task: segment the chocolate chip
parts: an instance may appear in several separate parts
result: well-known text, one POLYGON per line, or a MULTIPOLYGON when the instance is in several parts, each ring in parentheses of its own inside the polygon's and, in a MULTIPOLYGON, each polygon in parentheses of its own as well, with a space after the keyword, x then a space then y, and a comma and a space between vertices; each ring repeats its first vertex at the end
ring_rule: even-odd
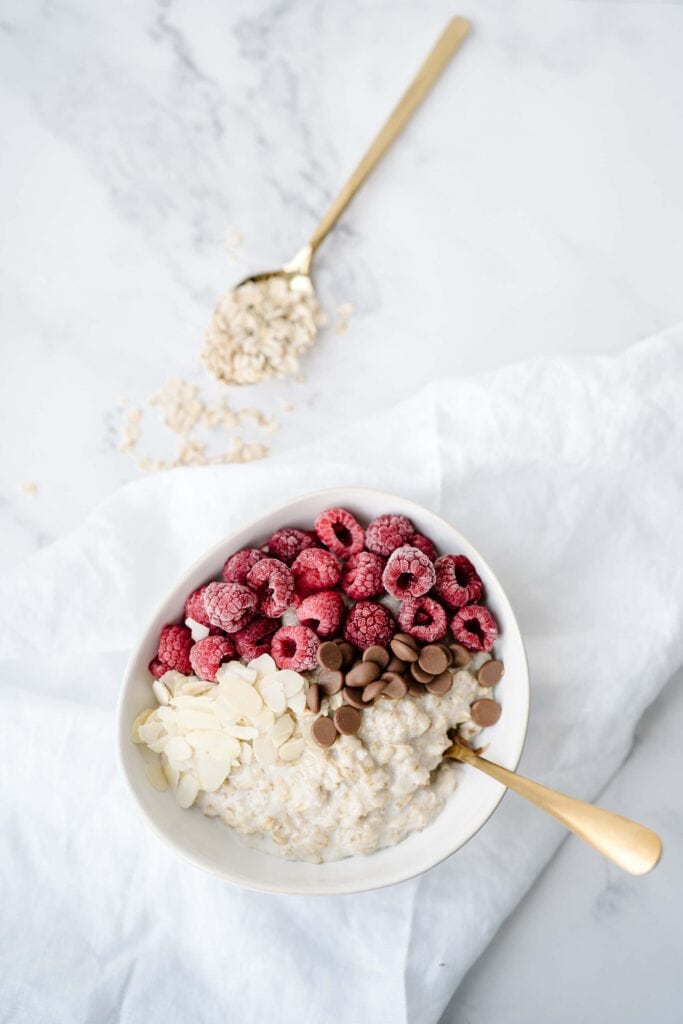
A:
POLYGON ((499 682, 504 673, 504 666, 502 662, 496 659, 491 659, 483 664, 478 670, 477 677, 480 686, 486 688, 494 686, 499 682))
POLYGON ((405 672, 408 668, 409 663, 408 663, 393 655, 385 669, 386 672, 395 672, 400 674, 405 672))
POLYGON ((395 638, 405 643, 409 646, 416 650, 418 646, 416 639, 411 635, 407 633, 400 632, 395 634, 395 638))
POLYGON ((342 691, 342 697, 345 703, 360 710, 367 706, 363 699, 363 689, 354 687, 346 687, 346 685, 342 691))
POLYGON ((472 653, 459 643, 453 643, 448 645, 454 659, 454 665, 459 668, 467 666, 470 662, 472 658, 472 653))
POLYGON ((407 678, 408 694, 414 697, 418 697, 423 696, 426 692, 426 687, 412 678, 407 678))
POLYGON ((320 689, 318 683, 313 683, 309 685, 306 696, 306 704, 310 710, 317 713, 320 709, 320 689))
POLYGON ((391 641, 390 646, 393 654, 405 662, 415 662, 418 658, 417 650, 402 639, 402 635, 396 635, 391 641))
POLYGON ((358 662, 347 672, 345 681, 347 686, 356 687, 363 687, 374 681, 381 675, 382 671, 381 667, 373 661, 358 662))
POLYGON ((493 725, 499 720, 501 713, 501 707, 495 700, 484 698, 476 701, 471 705, 470 712, 472 720, 475 724, 483 728, 493 725))
POLYGON ((328 641, 320 644, 317 651, 317 656, 318 664, 324 669, 335 671, 340 669, 343 662, 343 654, 341 648, 336 644, 328 641))
POLYGON ((447 669, 449 664, 449 660, 440 646, 431 644, 422 648, 419 654, 419 665, 423 671, 433 676, 438 675, 447 669))
POLYGON ((385 680, 380 678, 366 685, 362 693, 362 699, 365 703, 374 701, 383 691, 385 686, 385 680))
POLYGON ((423 669, 418 662, 415 662, 410 665, 410 675, 418 682, 424 684, 431 682, 433 678, 433 673, 428 672, 423 669))
POLYGON ((445 642, 441 642, 436 645, 441 648, 444 652, 448 661, 448 668, 452 665, 454 661, 454 657, 453 653, 445 642))
POLYGON ((372 662, 376 664, 382 669, 388 666, 390 659, 389 653, 385 647, 374 644, 367 648, 362 655, 362 662, 372 662))
POLYGON ((453 675, 447 668, 425 685, 429 692, 436 695, 444 695, 450 691, 453 683, 453 675))
POLYGON ((340 691, 344 683, 344 677, 341 671, 332 671, 324 669, 317 674, 317 682, 325 696, 332 696, 340 691))
POLYGON ((344 735, 353 735, 359 731, 361 724, 361 715, 359 710, 352 706, 346 705, 342 705, 334 712, 334 724, 338 732, 344 735))
POLYGON ((408 687, 404 678, 397 674, 392 673, 388 674, 386 674, 382 677, 385 682, 383 693, 386 696, 393 699, 400 699, 404 697, 408 691, 408 687))
POLYGON ((311 727, 311 733, 314 740, 321 748, 330 748, 334 743, 337 736, 337 730, 333 721, 328 717, 318 717, 311 727))
POLYGON ((341 638, 337 638, 334 642, 340 649, 342 652, 342 656, 343 660, 342 667, 346 668, 353 664, 356 657, 356 651, 352 644, 341 638))

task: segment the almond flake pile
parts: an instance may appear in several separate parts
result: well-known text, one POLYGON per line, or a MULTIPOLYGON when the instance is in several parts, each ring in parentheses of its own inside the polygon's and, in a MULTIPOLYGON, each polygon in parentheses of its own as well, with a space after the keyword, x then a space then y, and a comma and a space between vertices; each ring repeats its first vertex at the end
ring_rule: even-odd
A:
POLYGON ((299 359, 312 345, 318 331, 326 322, 326 318, 312 290, 294 290, 283 277, 276 276, 257 282, 249 282, 224 294, 219 301, 209 328, 202 359, 211 374, 224 383, 242 385, 254 384, 270 379, 297 375, 299 359))

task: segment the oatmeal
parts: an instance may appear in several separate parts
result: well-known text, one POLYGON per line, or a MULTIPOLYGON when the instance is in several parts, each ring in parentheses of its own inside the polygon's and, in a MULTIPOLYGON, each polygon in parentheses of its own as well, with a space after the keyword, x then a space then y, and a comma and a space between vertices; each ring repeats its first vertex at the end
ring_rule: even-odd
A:
POLYGON ((504 664, 492 654, 499 627, 484 601, 484 585, 471 561, 462 554, 438 555, 435 545, 404 516, 382 515, 364 527, 350 511, 336 508, 320 513, 312 530, 282 527, 263 543, 229 555, 219 580, 209 580, 186 597, 182 622, 164 625, 149 669, 157 707, 143 710, 132 725, 132 738, 157 757, 145 767, 151 786, 172 790, 181 807, 197 806, 206 816, 218 818, 252 845, 286 858, 316 862, 331 861, 392 846, 433 820, 457 785, 460 767, 442 756, 455 735, 465 745, 500 718, 501 707, 492 692, 504 675, 504 664))

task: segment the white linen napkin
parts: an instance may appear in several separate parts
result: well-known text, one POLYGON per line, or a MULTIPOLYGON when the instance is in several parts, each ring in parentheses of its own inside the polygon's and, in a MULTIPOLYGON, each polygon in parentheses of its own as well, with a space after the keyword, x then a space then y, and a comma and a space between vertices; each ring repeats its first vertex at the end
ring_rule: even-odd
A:
POLYGON ((533 705, 522 771, 582 797, 593 798, 627 755, 637 719, 683 660, 683 550, 680 520, 683 503, 683 329, 677 328, 613 358, 550 359, 527 362, 489 375, 436 382, 390 411, 261 464, 175 471, 126 486, 92 513, 80 529, 26 561, 1 584, 0 689, 0 868, 4 882, 0 932, 0 1019, 33 1024, 86 1022, 253 1021, 435 1023, 465 972, 565 837, 560 827, 511 794, 480 833, 453 858, 419 878, 374 894, 330 898, 273 897, 241 891, 177 859, 139 820, 115 768, 113 712, 127 652, 164 591, 201 552, 250 518, 306 490, 341 484, 373 485, 405 494, 443 514, 468 536, 496 569, 517 612, 529 650, 533 705))

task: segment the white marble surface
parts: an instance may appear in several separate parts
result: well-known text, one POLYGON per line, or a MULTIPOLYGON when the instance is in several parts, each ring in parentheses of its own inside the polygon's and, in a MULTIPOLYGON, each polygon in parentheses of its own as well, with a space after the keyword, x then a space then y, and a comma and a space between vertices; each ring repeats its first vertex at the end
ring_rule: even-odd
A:
MULTIPOLYGON (((299 247, 453 9, 443 0, 363 3, 359 0, 126 2, 94 5, 81 0, 7 0, 0 6, 0 108, 5 128, 0 187, 0 326, 5 355, 0 382, 0 412, 4 423, 0 505, 3 566, 12 564, 72 526, 91 506, 138 472, 116 449, 119 397, 142 400, 170 375, 201 379, 196 356, 216 292, 249 270, 278 264, 299 247), (225 240, 230 225, 244 233, 249 258, 231 265, 225 240), (36 498, 19 493, 22 479, 39 483, 36 498)), ((283 398, 295 404, 274 444, 285 447, 394 400, 442 372, 467 374, 538 354, 613 351, 683 319, 683 131, 683 6, 677 3, 479 1, 468 10, 477 32, 320 254, 316 282, 328 308, 350 301, 356 309, 348 335, 325 334, 306 364, 306 384, 278 383, 238 397, 237 402, 276 407, 283 398)), ((642 816, 664 832, 668 855, 653 877, 635 882, 616 875, 576 842, 569 842, 457 993, 444 1021, 485 1022, 678 1020, 683 986, 676 962, 682 889, 679 869, 683 820, 677 788, 665 777, 681 766, 675 750, 683 719, 679 678, 649 714, 633 756, 605 794, 605 802, 642 816)))

